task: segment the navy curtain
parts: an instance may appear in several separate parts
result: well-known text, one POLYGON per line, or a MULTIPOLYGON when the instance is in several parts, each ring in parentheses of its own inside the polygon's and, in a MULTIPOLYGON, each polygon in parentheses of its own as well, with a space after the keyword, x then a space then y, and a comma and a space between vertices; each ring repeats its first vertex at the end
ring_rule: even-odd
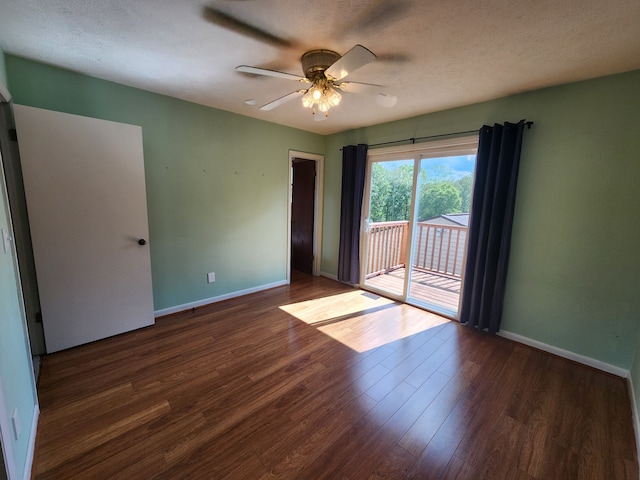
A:
POLYGON ((358 284, 360 267, 359 256, 359 245, 361 212, 365 179, 366 161, 368 146, 363 143, 356 146, 352 145, 342 147, 342 182, 341 205, 338 280, 352 284, 358 284))
POLYGON ((470 327, 492 333, 499 331, 502 313, 509 255, 522 139, 525 121, 521 120, 518 124, 505 123, 504 125, 484 126, 480 131, 469 232, 468 255, 463 288, 463 299, 461 307, 460 321, 470 327))

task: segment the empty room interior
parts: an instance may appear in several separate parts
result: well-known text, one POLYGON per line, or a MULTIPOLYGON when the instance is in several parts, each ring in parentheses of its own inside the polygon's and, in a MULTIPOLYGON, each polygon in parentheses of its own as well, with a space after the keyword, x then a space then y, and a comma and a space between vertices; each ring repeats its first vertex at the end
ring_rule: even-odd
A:
POLYGON ((637 479, 640 389, 640 134, 640 1, 546 2, 374 0, 329 2, 262 0, 68 2, 64 0, 0 0, 0 158, 2 165, 0 280, 0 479, 461 479, 637 479))

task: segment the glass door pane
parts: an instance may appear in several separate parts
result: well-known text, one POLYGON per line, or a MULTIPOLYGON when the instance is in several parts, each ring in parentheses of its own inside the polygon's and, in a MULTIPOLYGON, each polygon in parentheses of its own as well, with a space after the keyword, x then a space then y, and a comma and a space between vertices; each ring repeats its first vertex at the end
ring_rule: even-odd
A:
POLYGON ((414 176, 414 158, 389 161, 376 161, 372 163, 371 174, 368 187, 369 194, 368 211, 365 215, 368 220, 364 242, 366 249, 364 272, 364 284, 369 288, 404 299, 405 293, 406 260, 409 231, 408 226, 410 217, 414 176))
POLYGON ((416 211, 411 248, 411 265, 407 301, 440 313, 457 318, 466 256, 468 222, 471 209, 471 196, 475 163, 475 155, 465 155, 436 158, 420 159, 417 186, 416 211))

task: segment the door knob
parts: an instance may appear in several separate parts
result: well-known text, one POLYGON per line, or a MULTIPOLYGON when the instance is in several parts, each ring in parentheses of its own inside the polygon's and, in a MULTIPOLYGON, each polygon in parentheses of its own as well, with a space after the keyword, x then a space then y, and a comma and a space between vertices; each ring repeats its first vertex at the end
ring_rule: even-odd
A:
POLYGON ((138 244, 142 246, 146 245, 146 243, 147 243, 145 239, 139 239, 138 242, 138 244))

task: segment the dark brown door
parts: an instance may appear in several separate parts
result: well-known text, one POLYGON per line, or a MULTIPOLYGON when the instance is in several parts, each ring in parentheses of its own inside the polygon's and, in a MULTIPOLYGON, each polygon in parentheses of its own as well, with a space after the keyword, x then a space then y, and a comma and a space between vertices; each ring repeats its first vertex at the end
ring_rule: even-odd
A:
POLYGON ((295 270, 310 274, 312 273, 313 255, 314 211, 315 185, 315 161, 298 159, 293 160, 293 176, 291 218, 291 268, 295 270))

